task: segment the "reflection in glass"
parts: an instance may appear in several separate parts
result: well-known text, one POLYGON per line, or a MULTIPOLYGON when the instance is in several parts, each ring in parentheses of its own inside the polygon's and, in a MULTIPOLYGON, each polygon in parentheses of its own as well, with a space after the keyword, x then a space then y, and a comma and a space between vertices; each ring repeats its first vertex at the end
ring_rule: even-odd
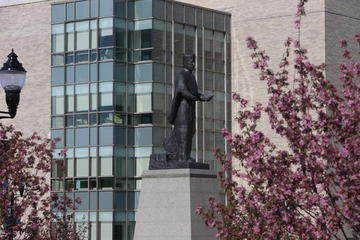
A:
POLYGON ((115 175, 121 177, 125 177, 126 175, 126 152, 125 148, 116 147, 115 152, 115 175))
POLYGON ((74 23, 67 23, 66 26, 66 40, 67 46, 66 50, 69 51, 73 51, 74 49, 74 32, 75 30, 74 23))
POLYGON ((77 1, 76 4, 76 19, 84 19, 89 17, 89 2, 87 1, 77 1))
POLYGON ((88 125, 88 114, 80 114, 76 115, 76 126, 79 126, 88 125))
MULTIPOLYGON (((114 179, 112 178, 99 178, 99 189, 105 190, 108 189, 113 189, 113 187, 114 179)), ((107 207, 110 207, 111 210, 113 206, 114 205, 111 205, 107 207)), ((100 209, 103 209, 101 208, 100 207, 99 205, 99 208, 100 209)), ((112 202, 112 198, 111 196, 111 200, 112 202)))
POLYGON ((88 49, 89 47, 89 22, 87 21, 84 21, 80 22, 76 22, 75 28, 76 32, 76 49, 79 50, 88 49))
POLYGON ((66 127, 70 127, 74 126, 74 120, 73 115, 67 115, 66 118, 66 127))
POLYGON ((213 12, 207 10, 203 10, 203 17, 204 25, 206 28, 213 29, 213 12))
MULTIPOLYGON (((76 161, 76 176, 79 177, 85 177, 89 176, 89 158, 77 158, 76 161)), ((87 180, 86 182, 86 189, 87 187, 87 180)), ((76 183, 78 182, 77 180, 76 183)), ((77 188, 77 183, 76 186, 77 188)))
POLYGON ((151 97, 152 89, 152 85, 151 83, 148 83, 144 84, 136 84, 135 87, 135 100, 136 112, 151 112, 152 100, 152 95, 151 97))
MULTIPOLYGON (((90 81, 92 82, 96 82, 98 78, 97 74, 98 70, 97 68, 97 64, 90 64, 90 81)), ((96 50, 95 51, 96 53, 96 50)))
POLYGON ((174 48, 174 60, 176 65, 182 66, 182 61, 184 50, 184 25, 178 24, 174 24, 174 46, 176 46, 176 48, 174 48))
POLYGON ((99 80, 102 81, 109 81, 113 80, 113 62, 102 62, 104 63, 99 63, 99 80))
POLYGON ((99 144, 102 145, 112 145, 113 143, 113 127, 99 127, 99 144))
POLYGON ((114 46, 113 27, 113 20, 114 19, 110 18, 99 19, 100 31, 100 47, 114 46))
POLYGON ((52 125, 51 123, 52 128, 60 128, 64 127, 64 117, 52 117, 52 125))
POLYGON ((74 87, 73 85, 70 85, 66 86, 66 111, 67 113, 71 113, 74 112, 74 87))
POLYGON ((91 48, 97 48, 97 22, 98 21, 94 20, 90 22, 90 38, 91 42, 90 44, 91 48))
POLYGON ((64 84, 64 67, 55 67, 57 68, 52 68, 51 71, 51 81, 52 85, 59 85, 64 84))
POLYGON ((184 23, 184 6, 178 3, 174 3, 173 5, 173 9, 174 19, 175 22, 184 23))
POLYGON ((224 47, 225 41, 225 37, 224 33, 219 32, 215 32, 214 35, 214 45, 215 59, 224 60, 225 60, 224 57, 225 50, 224 47))
POLYGON ((66 82, 67 84, 75 82, 74 81, 74 67, 72 66, 67 66, 66 69, 66 82))
MULTIPOLYGON (((86 179, 77 179, 75 182, 75 190, 88 190, 88 180, 86 179)), ((78 164, 80 160, 80 164, 82 165, 81 161, 83 160, 81 159, 77 159, 77 164, 78 164)), ((79 174, 78 176, 80 176, 79 174)), ((76 195, 75 196, 76 198, 76 195)))
POLYGON ((223 14, 218 13, 214 13, 214 24, 215 29, 220 31, 224 31, 225 25, 225 19, 223 14))
POLYGON ((67 3, 66 6, 66 17, 67 21, 75 20, 74 19, 74 9, 75 11, 74 3, 67 3))
POLYGON ((138 19, 148 18, 152 17, 152 0, 129 0, 128 3, 128 16, 129 18, 138 19))
POLYGON ((97 84, 90 84, 90 110, 92 111, 96 111, 97 109, 97 84))
POLYGON ((97 183, 96 178, 92 178, 94 179, 90 179, 90 188, 91 190, 96 189, 97 189, 97 183))
POLYGON ((72 52, 68 52, 70 53, 66 53, 66 57, 65 62, 66 64, 70 64, 74 63, 74 53, 72 52))
POLYGON ((126 143, 126 128, 120 127, 115 127, 115 144, 120 145, 125 145, 126 143))
POLYGON ((98 0, 90 0, 90 8, 91 6, 90 12, 90 16, 93 17, 97 17, 98 15, 98 0))
POLYGON ((55 24, 57 25, 52 25, 52 52, 64 52, 64 24, 55 24))
POLYGON ((129 28, 128 40, 129 48, 137 49, 142 48, 148 48, 152 47, 152 20, 150 19, 151 20, 146 20, 133 22, 129 22, 129 23, 128 30, 129 28))
POLYGON ((104 49, 100 49, 99 56, 100 54, 99 60, 101 61, 106 60, 113 59, 114 52, 113 50, 115 49, 111 48, 108 48, 104 49))
POLYGON ((99 5, 100 11, 100 17, 114 16, 113 15, 113 0, 100 0, 100 7, 99 5))
POLYGON ((74 159, 72 158, 67 158, 66 161, 66 174, 67 172, 66 176, 69 177, 73 177, 74 175, 74 159))
POLYGON ((185 7, 185 20, 186 24, 196 25, 195 24, 195 9, 194 7, 186 6, 185 7))
POLYGON ((195 53, 195 33, 196 35, 195 27, 187 26, 185 26, 185 54, 191 54, 195 53))
POLYGON ((105 112, 107 113, 100 113, 99 116, 99 125, 108 125, 113 123, 113 113, 105 112))
POLYGON ((213 56, 213 31, 207 30, 205 30, 204 33, 205 38, 204 41, 204 54, 205 58, 212 58, 213 56))
POLYGON ((126 21, 121 19, 117 19, 116 17, 115 21, 115 25, 116 39, 116 46, 120 48, 126 48, 126 21))
POLYGON ((57 65, 63 65, 64 63, 64 54, 62 53, 58 54, 60 53, 56 54, 52 54, 51 61, 52 66, 57 65))
POLYGON ((69 128, 67 129, 66 130, 65 134, 66 146, 69 147, 73 147, 74 145, 74 130, 73 128, 69 128))
POLYGON ((114 83, 110 82, 99 83, 99 109, 102 111, 113 110, 113 84, 114 83))
POLYGON ((116 107, 116 111, 126 111, 125 107, 126 103, 126 85, 121 83, 116 83, 115 86, 115 96, 116 100, 115 101, 116 107))
MULTIPOLYGON (((98 142, 97 141, 98 134, 97 133, 97 128, 95 127, 91 128, 90 129, 90 145, 93 145, 91 146, 97 145, 98 142)), ((94 156, 96 157, 96 153, 94 156)))
POLYGON ((85 62, 89 61, 89 58, 88 51, 79 51, 81 52, 76 52, 75 58, 75 62, 78 63, 85 62))
POLYGON ((100 239, 102 240, 106 240, 110 239, 108 240, 114 239, 112 238, 113 234, 113 225, 110 221, 110 223, 105 222, 101 222, 100 225, 100 239))
POLYGON ((75 128, 75 146, 88 146, 89 144, 89 129, 87 128, 75 128))
POLYGON ((86 84, 80 84, 82 85, 77 85, 75 86, 76 106, 76 110, 77 112, 88 111, 89 107, 89 86, 86 84))
POLYGON ((64 114, 64 87, 52 87, 52 114, 55 115, 64 114))
POLYGON ((51 10, 51 22, 54 23, 60 22, 64 22, 65 18, 65 4, 55 4, 57 5, 52 5, 51 10))
POLYGON ((153 45, 153 47, 158 50, 165 50, 165 22, 156 20, 154 20, 153 23, 152 35, 153 41, 152 39, 153 45))
MULTIPOLYGON (((97 208, 97 192, 92 192, 91 190, 90 195, 90 208, 88 209, 92 210, 96 210, 97 208)), ((92 178, 91 180, 93 180, 92 178)))
POLYGON ((87 64, 82 64, 80 65, 76 65, 75 68, 75 82, 78 83, 88 82, 89 80, 89 65, 87 64))

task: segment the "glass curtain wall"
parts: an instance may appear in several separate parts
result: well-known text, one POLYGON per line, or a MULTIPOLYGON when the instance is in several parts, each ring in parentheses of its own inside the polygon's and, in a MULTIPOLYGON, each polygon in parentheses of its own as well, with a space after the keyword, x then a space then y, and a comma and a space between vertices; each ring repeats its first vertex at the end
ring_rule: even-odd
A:
POLYGON ((68 149, 66 156, 62 157, 55 154, 54 160, 63 161, 66 171, 64 175, 54 163, 51 181, 52 191, 61 193, 70 189, 69 197, 82 199, 82 203, 75 212, 75 221, 86 222, 89 227, 85 239, 116 240, 132 240, 134 231, 142 171, 148 168, 151 153, 162 152, 162 140, 170 133, 171 127, 165 119, 171 105, 175 75, 182 69, 182 54, 196 53, 197 57, 196 75, 200 91, 215 95, 211 103, 197 103, 197 132, 193 142, 193 157, 200 162, 208 162, 214 169, 216 165, 212 152, 215 147, 226 149, 225 143, 218 131, 223 128, 231 126, 231 113, 230 104, 231 82, 230 16, 223 13, 166 0, 87 0, 52 4, 51 69, 52 103, 51 109, 52 119, 52 138, 62 138, 56 145, 58 153, 63 147, 68 149), (58 179, 64 177, 64 181, 58 179))

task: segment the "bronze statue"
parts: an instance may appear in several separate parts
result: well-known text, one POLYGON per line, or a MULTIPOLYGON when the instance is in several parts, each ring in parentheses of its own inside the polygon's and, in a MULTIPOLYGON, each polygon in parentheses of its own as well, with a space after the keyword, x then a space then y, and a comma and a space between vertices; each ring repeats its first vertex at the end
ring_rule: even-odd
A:
POLYGON ((196 122, 195 101, 210 101, 214 96, 205 96, 198 92, 198 88, 196 80, 193 74, 193 71, 195 67, 195 55, 185 55, 183 58, 183 66, 184 68, 176 77, 174 89, 174 98, 173 98, 170 112, 168 116, 168 122, 175 126, 169 137, 165 140, 164 145, 165 150, 170 160, 185 161, 195 161, 190 157, 192 144, 192 139, 195 133, 196 127, 195 128, 196 122))
POLYGON ((195 160, 191 158, 192 139, 195 133, 196 127, 196 113, 195 105, 196 101, 210 101, 213 97, 213 95, 207 96, 199 93, 197 83, 193 73, 195 66, 195 55, 184 55, 183 60, 183 65, 184 69, 179 73, 177 74, 174 86, 174 96, 171 107, 170 112, 168 116, 168 120, 174 127, 168 138, 166 138, 163 145, 166 152, 166 154, 152 154, 150 162, 150 169, 173 168, 193 167, 198 168, 208 168, 208 166, 199 166, 202 164, 194 164, 195 160), (190 167, 189 163, 194 163, 190 167))

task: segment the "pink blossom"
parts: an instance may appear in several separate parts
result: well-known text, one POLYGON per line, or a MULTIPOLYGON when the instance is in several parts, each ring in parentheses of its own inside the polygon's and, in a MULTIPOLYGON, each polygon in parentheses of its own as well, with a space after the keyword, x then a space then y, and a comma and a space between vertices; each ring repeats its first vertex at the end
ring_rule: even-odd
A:
MULTIPOLYGON (((352 238, 343 228, 348 229, 357 236, 360 236, 360 208, 358 196, 360 196, 360 134, 359 130, 360 116, 360 61, 351 58, 351 51, 344 49, 344 62, 339 67, 340 75, 338 80, 342 83, 341 92, 325 77, 326 64, 314 64, 308 59, 307 50, 302 47, 299 39, 286 42, 279 69, 273 69, 266 52, 261 50, 254 39, 248 37, 247 44, 251 52, 250 56, 259 74, 259 80, 264 82, 267 87, 268 99, 263 105, 248 106, 248 102, 237 95, 233 96, 234 103, 242 105, 235 120, 239 126, 239 132, 233 135, 225 128, 220 132, 230 144, 232 158, 220 151, 216 151, 216 157, 221 166, 218 176, 227 200, 227 204, 213 197, 209 198, 208 207, 197 211, 209 226, 217 229, 217 237, 224 239, 299 239, 310 240, 315 239, 328 240, 340 237, 346 239, 352 238), (269 139, 263 131, 263 124, 259 126, 260 119, 268 122, 277 137, 269 139), (292 50, 295 56, 293 66, 288 66, 292 50), (279 139, 285 142, 286 146, 281 148, 276 144, 279 139), (295 74, 285 68, 295 69, 295 74), (260 118, 262 114, 268 116, 260 118)), ((301 17, 305 15, 306 0, 298 0, 298 7, 295 22, 301 27, 301 17)), ((341 41, 341 47, 346 48, 346 41, 341 41)), ((360 34, 356 38, 360 45, 360 34)))
POLYGON ((229 132, 227 128, 223 128, 221 131, 221 133, 226 141, 230 141, 232 140, 232 136, 231 132, 229 132))

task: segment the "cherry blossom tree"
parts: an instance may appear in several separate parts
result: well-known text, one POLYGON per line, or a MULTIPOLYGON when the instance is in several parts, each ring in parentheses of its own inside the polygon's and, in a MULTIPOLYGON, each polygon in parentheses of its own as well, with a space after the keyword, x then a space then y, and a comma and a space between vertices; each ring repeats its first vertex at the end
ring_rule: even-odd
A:
POLYGON ((75 230, 73 220, 73 210, 75 210, 78 200, 73 201, 65 196, 59 196, 55 194, 50 194, 49 180, 51 167, 51 162, 54 150, 55 142, 48 139, 43 139, 39 135, 35 134, 29 137, 24 137, 22 133, 16 130, 11 126, 5 126, 0 124, 0 217, 0 239, 5 240, 31 240, 35 239, 40 240, 68 240, 80 239, 81 235, 75 230))
MULTIPOLYGON (((269 67, 269 58, 254 39, 249 37, 246 41, 251 53, 254 69, 259 71, 260 80, 266 83, 269 97, 266 103, 250 106, 247 100, 234 93, 233 100, 242 107, 236 119, 241 132, 234 134, 223 128, 222 133, 231 148, 232 159, 228 157, 222 152, 216 149, 216 157, 223 165, 218 175, 227 200, 226 205, 212 197, 209 198, 208 207, 197 207, 196 212, 201 215, 208 226, 217 229, 217 237, 228 240, 240 239, 297 240, 358 239, 360 235, 360 86, 360 62, 353 59, 345 41, 341 41, 340 45, 344 50, 344 61, 340 66, 342 88, 336 88, 325 77, 326 64, 314 64, 307 58, 307 50, 302 48, 299 40, 287 39, 285 43, 285 50, 279 66, 276 70, 269 67), (275 145, 272 140, 259 130, 259 121, 266 116, 269 125, 279 137, 285 139, 287 143, 286 151, 275 145), (293 66, 296 74, 292 72, 293 66)), ((307 1, 299 1, 295 25, 300 30, 300 18, 305 15, 304 5, 307 1)), ((360 46, 360 34, 355 40, 360 46)))

